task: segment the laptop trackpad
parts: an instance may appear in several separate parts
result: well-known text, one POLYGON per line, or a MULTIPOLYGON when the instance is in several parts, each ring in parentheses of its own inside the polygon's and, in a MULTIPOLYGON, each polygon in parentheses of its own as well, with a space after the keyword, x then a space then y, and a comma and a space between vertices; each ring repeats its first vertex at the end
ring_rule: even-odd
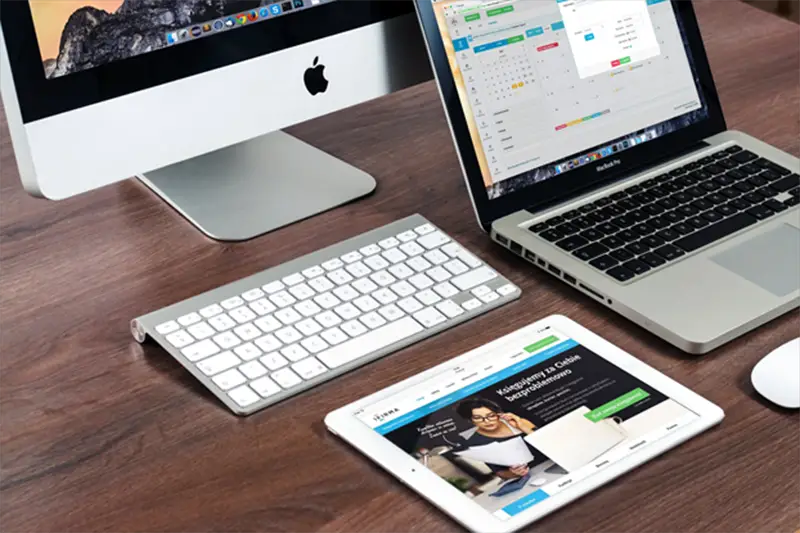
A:
POLYGON ((777 296, 782 297, 800 289, 800 230, 786 223, 774 229, 750 239, 711 258, 714 262, 777 296))

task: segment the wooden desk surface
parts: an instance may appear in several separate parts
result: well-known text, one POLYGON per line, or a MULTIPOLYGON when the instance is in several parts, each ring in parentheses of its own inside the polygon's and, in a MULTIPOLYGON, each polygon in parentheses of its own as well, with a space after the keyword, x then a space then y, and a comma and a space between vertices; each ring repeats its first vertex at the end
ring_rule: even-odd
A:
MULTIPOLYGON (((793 531, 800 526, 800 445, 797 414, 773 408, 757 396, 749 382, 750 369, 766 352, 799 334, 798 313, 784 316, 702 358, 688 356, 491 244, 475 223, 434 85, 430 83, 292 129, 296 135, 373 174, 380 184, 376 195, 243 244, 227 245, 206 239, 136 182, 124 182, 59 204, 33 199, 22 192, 4 120, 0 148, 1 237, 0 376, 1 467, 0 504, 2 531, 438 531, 459 529, 456 524, 326 431, 321 419, 329 411, 549 314, 564 313, 723 407, 727 416, 721 425, 532 526, 535 531, 793 531), (416 212, 422 212, 523 287, 521 300, 250 417, 234 417, 156 345, 136 345, 127 329, 131 318, 416 212)), ((795 155, 800 155, 799 31, 796 25, 735 1, 698 5, 699 18, 729 126, 750 133, 795 155)))

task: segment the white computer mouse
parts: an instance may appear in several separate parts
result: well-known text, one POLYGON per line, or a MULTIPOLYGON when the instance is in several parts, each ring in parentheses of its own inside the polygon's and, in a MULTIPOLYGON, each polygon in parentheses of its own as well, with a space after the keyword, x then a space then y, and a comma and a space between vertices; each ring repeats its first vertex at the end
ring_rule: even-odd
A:
POLYGON ((752 371, 751 380, 754 387, 763 397, 780 406, 788 408, 800 408, 800 337, 784 344, 771 352, 757 363, 752 371))

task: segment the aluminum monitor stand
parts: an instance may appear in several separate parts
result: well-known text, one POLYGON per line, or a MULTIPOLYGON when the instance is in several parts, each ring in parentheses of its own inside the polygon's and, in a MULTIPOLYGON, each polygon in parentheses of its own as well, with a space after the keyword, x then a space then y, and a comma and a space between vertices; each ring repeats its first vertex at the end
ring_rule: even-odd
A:
POLYGON ((372 193, 376 186, 374 178, 360 170, 283 132, 279 131, 142 175, 137 177, 206 235, 219 241, 244 241, 372 193))

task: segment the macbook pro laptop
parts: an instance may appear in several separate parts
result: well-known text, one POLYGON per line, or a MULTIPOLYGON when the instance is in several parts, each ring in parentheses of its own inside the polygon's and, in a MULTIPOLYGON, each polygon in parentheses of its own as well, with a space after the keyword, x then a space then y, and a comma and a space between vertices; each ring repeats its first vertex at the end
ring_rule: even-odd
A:
POLYGON ((727 130, 692 5, 688 1, 647 0, 415 0, 466 182, 479 222, 496 242, 688 353, 704 353, 792 309, 800 304, 800 160, 741 132, 727 130))

